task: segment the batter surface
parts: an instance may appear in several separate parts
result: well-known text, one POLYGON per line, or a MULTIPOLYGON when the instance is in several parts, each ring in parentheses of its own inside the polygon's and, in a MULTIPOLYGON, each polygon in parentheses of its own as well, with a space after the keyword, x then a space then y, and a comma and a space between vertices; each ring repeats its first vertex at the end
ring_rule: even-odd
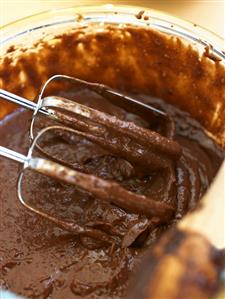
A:
MULTIPOLYGON (((16 185, 19 169, 17 163, 0 158, 1 239, 0 272, 0 283, 2 288, 7 289, 29 298, 126 298, 129 279, 135 266, 145 252, 159 237, 166 229, 178 221, 189 210, 194 208, 212 180, 224 156, 223 152, 204 132, 200 125, 187 114, 165 103, 161 100, 142 95, 132 95, 137 99, 143 101, 163 110, 170 114, 175 124, 175 134, 174 139, 182 146, 182 155, 171 163, 176 178, 169 195, 166 194, 167 186, 167 176, 163 169, 150 170, 141 165, 135 165, 120 157, 113 155, 106 150, 84 138, 57 134, 53 136, 47 136, 43 142, 45 149, 56 157, 62 158, 73 167, 81 165, 85 172, 94 174, 108 180, 115 180, 129 190, 152 197, 173 206, 175 210, 174 217, 167 223, 160 223, 157 218, 129 212, 115 205, 93 197, 89 192, 57 182, 37 174, 28 173, 24 183, 24 195, 26 199, 36 206, 57 216, 87 226, 99 229, 112 236, 116 236, 118 243, 113 246, 109 246, 102 242, 85 236, 75 236, 61 229, 44 219, 28 211, 19 203, 16 193, 16 185)), ((30 114, 22 110, 18 110, 1 121, 0 128, 1 145, 6 146, 19 152, 26 153, 28 145, 28 131, 30 114)), ((66 97, 107 112, 125 120, 132 121, 140 126, 149 127, 153 130, 162 133, 166 130, 164 123, 154 124, 148 123, 138 116, 126 112, 110 104, 106 100, 87 90, 78 90, 59 94, 66 97)), ((45 125, 45 121, 40 119, 37 127, 45 125)))

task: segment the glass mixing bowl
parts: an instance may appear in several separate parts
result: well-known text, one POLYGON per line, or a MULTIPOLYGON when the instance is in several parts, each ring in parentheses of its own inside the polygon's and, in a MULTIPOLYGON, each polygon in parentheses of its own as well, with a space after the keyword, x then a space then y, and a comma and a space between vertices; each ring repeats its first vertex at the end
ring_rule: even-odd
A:
MULTIPOLYGON (((123 30, 127 24, 152 30, 156 32, 166 34, 165 36, 174 38, 173 40, 177 42, 177 37, 182 39, 182 46, 186 47, 191 54, 198 53, 199 57, 205 52, 205 48, 210 49, 210 57, 204 57, 204 66, 207 61, 207 68, 209 67, 212 74, 219 83, 213 87, 216 90, 210 90, 214 97, 209 97, 209 103, 204 103, 204 96, 199 95, 199 100, 200 105, 196 111, 192 110, 190 104, 174 101, 171 96, 168 100, 180 106, 188 111, 193 113, 200 122, 202 118, 202 113, 206 115, 206 121, 202 123, 209 134, 225 148, 225 128, 224 124, 225 114, 225 100, 224 96, 225 92, 225 71, 224 67, 225 63, 225 56, 223 50, 224 44, 224 40, 215 34, 195 25, 161 12, 141 7, 111 5, 75 7, 64 9, 47 11, 18 21, 7 25, 1 29, 0 44, 0 60, 4 58, 4 63, 0 67, 0 86, 10 91, 14 91, 29 98, 33 98, 34 94, 34 90, 27 90, 25 85, 19 89, 15 89, 17 78, 22 74, 15 73, 5 76, 11 69, 5 63, 7 59, 11 59, 10 64, 12 68, 14 64, 13 57, 21 54, 20 49, 27 49, 32 52, 37 45, 36 42, 41 39, 49 43, 62 33, 88 27, 94 25, 94 30, 99 32, 103 31, 106 25, 116 25, 118 29, 123 30), (220 60, 219 67, 215 60, 220 60), (139 14, 140 11, 144 11, 144 14, 139 14), (11 85, 10 79, 13 81, 11 85)), ((11 111, 12 107, 1 103, 1 109, 0 116, 3 117, 11 111)), ((3 294, 3 298, 12 298, 9 294, 3 294)), ((135 87, 139 89, 147 87, 139 85, 135 87)), ((184 62, 188 67, 188 56, 184 62)), ((205 90, 202 86, 202 91, 204 94, 205 90)), ((192 80, 187 75, 187 80, 192 80)), ((218 175, 224 175, 222 172, 218 175)), ((172 67, 171 71, 175 72, 172 67)), ((157 94, 157 90, 153 93, 157 94)))

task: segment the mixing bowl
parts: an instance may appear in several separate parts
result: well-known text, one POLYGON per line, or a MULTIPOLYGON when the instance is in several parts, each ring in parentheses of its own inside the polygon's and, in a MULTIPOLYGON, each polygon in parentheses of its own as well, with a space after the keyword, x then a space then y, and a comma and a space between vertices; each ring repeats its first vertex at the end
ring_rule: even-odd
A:
MULTIPOLYGON (((163 99, 189 113, 202 125, 209 136, 225 149, 225 56, 223 50, 224 40, 213 33, 190 23, 157 11, 131 6, 103 5, 105 6, 94 6, 76 7, 59 10, 53 10, 29 17, 3 27, 0 39, 1 48, 0 65, 0 87, 32 100, 45 80, 52 75, 60 73, 91 81, 103 83, 121 90, 149 94, 163 99)), ((16 107, 4 102, 0 102, 0 117, 2 118, 9 114, 16 107)))

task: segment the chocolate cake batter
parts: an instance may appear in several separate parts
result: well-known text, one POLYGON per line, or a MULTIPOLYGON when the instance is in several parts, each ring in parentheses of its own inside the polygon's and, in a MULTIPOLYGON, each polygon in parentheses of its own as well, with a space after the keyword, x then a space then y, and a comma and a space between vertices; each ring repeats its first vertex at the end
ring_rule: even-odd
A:
MULTIPOLYGON (((42 141, 42 145, 48 153, 67 162, 73 167, 81 167, 84 172, 94 174, 107 180, 114 180, 125 188, 138 194, 142 194, 169 205, 174 208, 174 217, 165 223, 159 220, 159 218, 129 211, 109 202, 94 197, 90 192, 58 182, 35 173, 27 173, 24 185, 24 197, 37 207, 49 212, 60 218, 66 219, 87 227, 98 229, 115 238, 116 242, 110 245, 84 235, 76 236, 63 230, 44 219, 28 211, 19 203, 16 193, 16 182, 18 175, 18 165, 11 161, 0 158, 1 222, 1 241, 0 279, 1 287, 12 291, 29 298, 124 298, 127 294, 128 282, 134 267, 139 261, 143 254, 163 232, 181 218, 188 210, 193 209, 210 184, 224 156, 223 152, 204 132, 201 126, 187 114, 161 100, 142 95, 132 95, 137 99, 143 101, 167 112, 175 123, 175 132, 173 137, 182 147, 181 155, 171 160, 170 166, 176 176, 169 189, 170 180, 165 170, 161 168, 153 168, 133 163, 119 156, 111 153, 87 139, 76 136, 55 134, 47 137, 42 141)), ((58 94, 114 115, 121 119, 134 122, 139 126, 147 127, 161 134, 166 132, 165 123, 149 123, 138 116, 127 112, 110 104, 106 100, 87 90, 74 90, 58 94)), ((22 110, 18 110, 1 121, 0 130, 1 144, 20 152, 26 153, 28 145, 28 131, 30 114, 22 110)), ((39 119, 37 127, 46 125, 45 121, 39 119)))

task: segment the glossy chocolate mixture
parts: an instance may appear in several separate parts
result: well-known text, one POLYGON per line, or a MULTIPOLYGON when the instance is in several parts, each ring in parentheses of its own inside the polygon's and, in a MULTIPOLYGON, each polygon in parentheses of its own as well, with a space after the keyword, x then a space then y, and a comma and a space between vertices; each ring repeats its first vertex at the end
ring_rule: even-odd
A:
MULTIPOLYGON (((175 223, 189 210, 194 208, 199 199, 206 190, 215 174, 224 156, 222 151, 204 132, 200 125, 187 114, 160 100, 142 95, 132 95, 137 99, 141 100, 169 113, 175 123, 175 140, 182 146, 182 155, 171 161, 170 166, 174 173, 175 179, 172 184, 164 167, 152 169, 148 167, 151 155, 145 165, 131 162, 82 137, 56 133, 45 137, 41 144, 48 153, 65 161, 75 168, 81 167, 84 172, 95 174, 103 179, 116 181, 125 188, 137 194, 142 194, 169 205, 174 209, 174 218, 164 223, 157 218, 129 211, 109 202, 95 197, 89 192, 30 172, 26 175, 24 185, 24 196, 30 203, 54 215, 74 222, 84 227, 100 230, 117 241, 110 245, 86 235, 74 235, 59 228, 50 222, 28 211, 19 203, 16 193, 16 182, 19 170, 17 163, 1 158, 0 176, 1 204, 1 241, 0 279, 1 287, 31 298, 124 298, 127 294, 128 283, 131 273, 143 254, 166 229, 175 223), (168 190, 168 184, 172 186, 168 190)), ((19 110, 1 121, 0 132, 1 144, 26 154, 28 143, 28 130, 30 114, 24 111, 19 110)), ((135 115, 109 104, 106 100, 87 90, 78 90, 59 94, 117 116, 121 119, 134 122, 140 126, 149 128, 162 134, 166 131, 165 123, 149 123, 135 115)), ((47 124, 40 118, 37 127, 47 124)))

